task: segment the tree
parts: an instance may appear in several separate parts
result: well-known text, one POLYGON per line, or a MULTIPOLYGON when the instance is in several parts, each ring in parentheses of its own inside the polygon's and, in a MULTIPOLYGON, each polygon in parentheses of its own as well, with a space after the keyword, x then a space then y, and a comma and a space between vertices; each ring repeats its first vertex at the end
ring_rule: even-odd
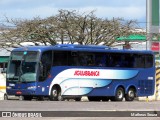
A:
POLYGON ((94 11, 92 11, 88 13, 80 13, 77 11, 59 10, 58 14, 44 19, 37 17, 31 20, 14 19, 8 19, 6 16, 6 20, 7 24, 11 24, 13 26, 11 27, 7 27, 1 32, 0 36, 0 41, 2 42, 1 47, 12 47, 21 46, 23 41, 24 42, 31 42, 35 44, 33 45, 41 45, 39 44, 48 45, 54 45, 58 43, 64 44, 65 42, 70 43, 75 44, 73 43, 84 44, 94 44, 96 45, 101 44, 111 46, 115 41, 117 37, 121 36, 125 36, 131 33, 132 29, 134 29, 136 22, 132 20, 128 21, 123 20, 125 19, 116 18, 110 19, 112 20, 107 19, 97 18, 94 13, 94 11))

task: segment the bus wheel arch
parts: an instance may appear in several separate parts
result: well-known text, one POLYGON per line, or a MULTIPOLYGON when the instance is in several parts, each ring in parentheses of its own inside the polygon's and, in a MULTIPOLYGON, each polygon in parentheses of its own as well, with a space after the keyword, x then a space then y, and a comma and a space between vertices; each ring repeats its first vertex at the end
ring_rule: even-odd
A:
POLYGON ((61 87, 57 84, 55 84, 54 86, 53 84, 50 95, 50 100, 53 101, 62 101, 63 99, 61 95, 61 87))
POLYGON ((124 97, 125 93, 125 88, 121 85, 117 86, 117 87, 115 91, 114 97, 111 98, 111 101, 122 101, 124 97))
POLYGON ((126 92, 125 96, 125 100, 128 101, 133 101, 136 96, 136 91, 137 93, 136 88, 135 86, 130 86, 126 92))

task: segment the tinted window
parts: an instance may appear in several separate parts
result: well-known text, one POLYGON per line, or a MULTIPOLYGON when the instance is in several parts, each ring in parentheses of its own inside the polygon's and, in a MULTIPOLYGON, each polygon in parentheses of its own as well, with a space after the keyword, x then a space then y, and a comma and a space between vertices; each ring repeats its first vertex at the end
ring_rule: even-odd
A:
POLYGON ((78 64, 81 66, 95 66, 95 55, 93 53, 87 52, 79 52, 78 60, 78 64))
POLYGON ((113 67, 130 68, 145 68, 152 67, 153 65, 153 56, 148 54, 148 55, 132 53, 111 53, 90 52, 82 51, 78 52, 74 51, 56 51, 52 52, 54 53, 53 65, 56 66, 89 66, 106 67, 113 67))
POLYGON ((154 64, 153 60, 153 56, 151 55, 146 55, 145 58, 145 67, 148 68, 153 67, 153 62, 154 64))
POLYGON ((52 51, 47 51, 43 53, 42 54, 40 68, 40 76, 39 81, 43 81, 48 77, 50 70, 52 66, 52 51))
POLYGON ((64 66, 68 65, 68 52, 66 51, 54 51, 54 56, 53 65, 56 66, 64 66))
POLYGON ((108 58, 107 60, 106 58, 107 67, 119 67, 132 68, 134 65, 134 59, 135 61, 134 56, 133 54, 126 54, 122 53, 124 54, 120 53, 108 53, 107 59, 108 58))
POLYGON ((74 52, 70 51, 68 53, 68 59, 69 57, 68 61, 68 65, 71 66, 79 66, 78 55, 78 53, 73 51, 74 52))
POLYGON ((106 67, 117 67, 132 68, 148 68, 153 66, 153 56, 151 55, 140 54, 124 53, 107 53, 106 58, 106 67))

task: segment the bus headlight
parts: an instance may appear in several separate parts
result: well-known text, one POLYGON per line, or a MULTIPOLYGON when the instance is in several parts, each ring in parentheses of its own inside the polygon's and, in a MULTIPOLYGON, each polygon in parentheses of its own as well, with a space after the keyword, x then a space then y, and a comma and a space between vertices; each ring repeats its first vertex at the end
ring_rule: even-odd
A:
POLYGON ((26 89, 36 89, 36 86, 30 86, 26 89))
POLYGON ((12 89, 13 88, 9 86, 5 87, 8 89, 12 89))

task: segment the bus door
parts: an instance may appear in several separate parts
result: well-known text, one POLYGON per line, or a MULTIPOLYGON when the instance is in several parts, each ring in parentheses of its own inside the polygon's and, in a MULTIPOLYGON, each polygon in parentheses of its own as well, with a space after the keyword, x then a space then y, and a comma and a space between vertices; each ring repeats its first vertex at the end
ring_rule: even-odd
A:
POLYGON ((39 71, 39 75, 38 79, 39 77, 37 84, 37 94, 40 95, 44 95, 48 94, 49 88, 49 86, 50 82, 49 84, 48 79, 51 73, 50 72, 52 65, 52 51, 47 51, 43 53, 42 54, 41 59, 39 63, 39 67, 38 71, 39 69, 38 73, 39 71))

